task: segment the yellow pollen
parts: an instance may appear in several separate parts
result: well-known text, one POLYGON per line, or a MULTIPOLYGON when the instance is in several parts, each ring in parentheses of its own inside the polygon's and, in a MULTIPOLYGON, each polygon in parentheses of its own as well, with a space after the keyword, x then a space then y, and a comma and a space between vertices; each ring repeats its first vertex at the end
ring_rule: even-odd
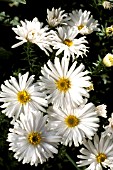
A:
POLYGON ((109 36, 113 35, 113 26, 109 26, 111 27, 107 27, 106 30, 106 35, 109 36))
POLYGON ((80 30, 85 26, 81 24, 81 25, 78 26, 78 30, 80 30))
POLYGON ((79 124, 79 120, 76 116, 72 115, 70 115, 65 118, 65 122, 68 127, 74 127, 78 125, 79 124))
POLYGON ((28 135, 28 139, 29 143, 33 145, 37 145, 40 144, 41 140, 41 133, 33 132, 28 135))
POLYGON ((89 87, 85 88, 89 91, 94 90, 94 87, 92 83, 91 83, 89 87))
POLYGON ((104 153, 99 153, 96 157, 98 163, 104 162, 107 157, 104 153))
POLYGON ((113 63, 113 56, 108 55, 110 56, 108 58, 111 63, 112 65, 113 63))
POLYGON ((70 39, 65 39, 64 42, 65 45, 69 46, 69 47, 73 45, 73 41, 69 40, 70 39))
POLYGON ((69 79, 67 78, 61 78, 55 82, 56 85, 58 90, 63 91, 61 92, 65 92, 68 91, 71 86, 71 83, 69 79))
POLYGON ((17 96, 18 100, 21 104, 25 104, 31 100, 29 93, 27 93, 27 92, 23 90, 23 91, 18 92, 17 96))

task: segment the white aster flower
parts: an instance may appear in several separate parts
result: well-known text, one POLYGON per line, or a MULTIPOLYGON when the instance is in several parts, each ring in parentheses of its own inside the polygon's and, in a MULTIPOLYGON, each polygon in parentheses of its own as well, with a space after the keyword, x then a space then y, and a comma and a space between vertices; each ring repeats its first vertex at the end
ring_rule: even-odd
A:
POLYGON ((56 133, 56 134, 61 136, 62 138, 61 144, 62 142, 62 144, 67 146, 67 145, 71 146, 74 141, 74 143, 75 146, 79 146, 79 144, 82 144, 84 138, 86 137, 90 139, 91 139, 98 129, 99 125, 99 117, 98 119, 97 114, 95 111, 95 107, 93 103, 88 103, 85 105, 86 104, 80 105, 81 106, 74 108, 69 107, 71 106, 66 106, 65 109, 58 108, 54 106, 49 108, 47 111, 47 112, 49 116, 49 127, 57 132, 56 133))
POLYGON ((47 160, 51 157, 52 158, 54 157, 53 153, 57 154, 58 153, 57 146, 58 148, 58 143, 60 140, 60 136, 56 135, 55 135, 53 131, 47 130, 47 115, 43 116, 43 114, 39 111, 36 112, 38 113, 33 113, 33 111, 30 111, 30 113, 28 109, 29 115, 24 115, 26 114, 21 113, 20 118, 20 120, 16 120, 15 125, 14 123, 14 128, 10 128, 9 131, 7 141, 10 142, 9 147, 10 145, 9 150, 11 150, 16 153, 14 155, 14 157, 19 160, 17 161, 22 161, 23 164, 28 163, 30 163, 30 165, 34 165, 37 166, 39 162, 41 164, 47 160))
POLYGON ((90 34, 94 31, 98 31, 99 30, 98 25, 99 25, 97 20, 93 19, 93 16, 92 16, 90 11, 86 11, 85 9, 84 13, 81 9, 79 10, 72 11, 72 13, 69 13, 70 18, 71 18, 67 23, 71 26, 77 28, 80 34, 85 35, 90 34))
POLYGON ((45 100, 46 95, 40 91, 39 90, 39 85, 38 87, 37 83, 33 83, 34 79, 34 75, 33 75, 28 78, 29 74, 28 72, 23 75, 20 74, 22 73, 19 73, 18 78, 19 79, 18 82, 16 78, 11 76, 9 80, 4 81, 4 84, 1 85, 0 98, 0 102, 4 103, 0 106, 3 110, 2 109, 2 113, 5 113, 8 117, 12 117, 15 119, 17 119, 19 117, 20 113, 24 111, 26 113, 28 113, 28 110, 31 108, 35 110, 47 111, 43 108, 48 106, 48 103, 46 99, 45 100))
POLYGON ((48 51, 52 52, 52 49, 50 48, 51 40, 51 32, 50 34, 48 26, 43 27, 43 23, 39 22, 39 21, 36 17, 31 21, 25 20, 25 22, 21 21, 20 20, 21 26, 19 25, 17 25, 17 28, 12 27, 14 28, 11 29, 17 34, 16 39, 20 40, 20 42, 12 46, 12 48, 18 47, 19 46, 27 42, 30 42, 35 44, 39 46, 41 50, 42 50, 48 55, 49 55, 48 51))
POLYGON ((84 39, 86 38, 85 36, 78 38, 77 39, 78 31, 79 30, 72 28, 74 27, 65 26, 67 27, 58 27, 56 32, 55 30, 53 33, 53 38, 52 43, 53 49, 57 50, 56 55, 58 55, 63 52, 65 57, 69 56, 68 57, 72 56, 73 60, 76 58, 78 58, 80 56, 82 57, 87 54, 85 53, 89 50, 87 50, 88 47, 83 43, 88 43, 88 41, 84 39))
POLYGON ((104 127, 105 131, 102 133, 104 137, 105 135, 106 137, 106 135, 113 139, 113 113, 112 113, 110 118, 108 119, 109 125, 105 126, 104 127))
POLYGON ((56 27, 60 25, 66 25, 66 21, 69 20, 67 18, 67 14, 63 12, 66 12, 63 10, 60 9, 62 8, 54 9, 54 6, 51 11, 48 9, 47 10, 47 19, 46 20, 50 27, 56 27))
POLYGON ((108 168, 112 165, 113 167, 113 143, 111 139, 110 141, 110 138, 106 136, 107 137, 103 137, 101 133, 101 136, 99 141, 99 136, 96 134, 94 137, 94 138, 93 142, 89 140, 87 142, 87 140, 83 143, 85 147, 86 148, 83 148, 79 151, 83 154, 82 155, 78 155, 78 158, 81 159, 78 163, 77 161, 78 167, 84 166, 88 166, 89 164, 89 167, 84 169, 87 170, 100 170, 104 169, 101 167, 105 167, 108 168))
POLYGON ((76 68, 77 62, 78 61, 73 62, 71 67, 70 65, 69 67, 69 58, 67 58, 63 57, 60 64, 60 61, 58 57, 55 57, 54 61, 54 65, 49 59, 46 65, 45 63, 43 68, 42 66, 41 70, 42 76, 40 76, 39 84, 41 89, 44 90, 44 91, 47 95, 48 102, 54 104, 59 107, 60 106, 65 108, 65 107, 68 103, 71 107, 72 106, 80 105, 84 100, 83 96, 84 97, 88 98, 89 96, 89 95, 88 91, 84 88, 89 87, 91 77, 86 74, 90 73, 86 70, 87 71, 83 71, 85 67, 82 63, 76 68))
POLYGON ((112 3, 108 1, 103 1, 102 6, 105 8, 103 9, 107 9, 111 10, 113 7, 113 3, 112 3))
POLYGON ((98 105, 96 108, 96 109, 98 116, 100 116, 106 118, 107 118, 106 112, 107 113, 106 107, 108 107, 104 104, 100 104, 102 105, 98 105))

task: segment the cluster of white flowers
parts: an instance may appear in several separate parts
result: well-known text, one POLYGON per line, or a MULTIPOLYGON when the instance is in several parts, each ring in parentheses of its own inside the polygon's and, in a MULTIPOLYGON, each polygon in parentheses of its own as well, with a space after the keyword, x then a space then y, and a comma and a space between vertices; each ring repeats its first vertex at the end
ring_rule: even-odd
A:
POLYGON ((47 17, 46 22, 47 20, 47 24, 46 26, 35 17, 32 21, 25 20, 25 22, 21 21, 20 20, 21 26, 17 24, 17 28, 12 28, 15 33, 17 34, 16 38, 22 41, 12 46, 12 48, 19 47, 17 46, 21 45, 26 42, 30 42, 35 44, 41 48, 47 55, 49 55, 48 51, 51 52, 54 50, 58 50, 55 55, 60 55, 63 51, 65 57, 69 56, 68 57, 72 56, 73 58, 74 59, 80 56, 83 57, 88 52, 88 48, 85 44, 89 43, 86 39, 86 35, 79 38, 78 35, 85 35, 90 34, 94 31, 98 31, 99 30, 98 25, 99 27, 98 21, 94 19, 92 15, 90 17, 90 12, 85 10, 83 13, 81 9, 78 11, 74 11, 73 10, 71 14, 64 13, 65 11, 60 9, 62 8, 56 9, 52 8, 51 12, 48 8, 47 11, 47 17))
POLYGON ((19 72, 18 80, 12 76, 1 85, 0 98, 2 113, 12 119, 12 124, 14 127, 9 129, 7 141, 10 142, 9 149, 15 152, 14 157, 23 163, 29 163, 36 166, 40 163, 41 164, 50 158, 54 157, 53 153, 58 154, 58 147, 59 143, 66 146, 72 146, 73 143, 75 147, 83 144, 87 149, 82 148, 80 152, 83 154, 78 156, 81 161, 77 162, 78 166, 84 166, 91 165, 86 169, 91 170, 95 170, 102 169, 102 166, 112 168, 113 166, 113 146, 112 141, 113 137, 109 139, 109 134, 113 134, 113 118, 109 119, 110 125, 106 126, 103 136, 101 136, 100 141, 97 132, 99 127, 100 117, 108 118, 107 117, 106 105, 104 104, 97 106, 91 102, 89 102, 90 98, 90 91, 92 83, 90 73, 89 71, 85 70, 85 66, 83 63, 79 64, 77 63, 78 57, 86 56, 89 48, 84 44, 88 44, 86 35, 99 30, 98 25, 99 27, 98 21, 94 19, 90 11, 75 10, 68 14, 64 10, 51 8, 52 10, 47 9, 47 20, 48 25, 44 26, 36 17, 31 21, 25 20, 25 22, 21 21, 21 26, 17 24, 17 28, 12 28, 17 35, 16 38, 21 41, 11 47, 14 48, 27 42, 33 43, 40 47, 47 55, 51 55, 49 52, 55 51, 55 56, 53 62, 49 60, 47 62, 41 69, 41 75, 37 81, 34 75, 29 76, 29 71, 22 75, 19 72), (92 139, 94 143, 93 145, 92 139))

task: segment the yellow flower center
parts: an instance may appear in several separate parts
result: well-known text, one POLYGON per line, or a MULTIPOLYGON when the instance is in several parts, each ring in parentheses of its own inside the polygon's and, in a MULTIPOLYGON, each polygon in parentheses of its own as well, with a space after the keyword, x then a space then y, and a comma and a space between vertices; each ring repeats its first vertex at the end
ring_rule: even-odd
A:
POLYGON ((65 118, 65 122, 68 127, 74 127, 78 125, 79 124, 79 120, 76 116, 72 115, 70 115, 65 118))
POLYGON ((107 27, 106 30, 106 34, 107 36, 111 36, 113 33, 113 26, 109 26, 111 27, 107 27))
POLYGON ((73 45, 73 41, 69 40, 70 39, 65 39, 64 42, 65 45, 69 46, 69 47, 73 45))
POLYGON ((58 90, 65 92, 69 90, 68 89, 71 87, 71 83, 69 79, 67 78, 61 78, 55 82, 56 85, 58 90))
POLYGON ((94 87, 92 83, 91 83, 89 87, 87 87, 85 88, 89 91, 94 90, 94 87))
POLYGON ((104 162, 107 157, 104 153, 99 153, 96 157, 98 163, 104 162))
POLYGON ((78 26, 78 30, 80 30, 85 26, 81 24, 81 25, 78 26))
POLYGON ((113 55, 109 55, 109 60, 113 66, 113 55))
POLYGON ((27 39, 28 41, 32 41, 31 42, 35 39, 36 39, 37 34, 36 30, 32 30, 28 32, 26 40, 27 39))
POLYGON ((42 137, 41 139, 41 134, 36 132, 33 132, 28 135, 28 139, 29 143, 33 145, 37 145, 40 144, 42 137))
POLYGON ((29 93, 28 93, 24 90, 19 92, 18 92, 17 96, 18 100, 21 104, 25 104, 31 100, 29 93))

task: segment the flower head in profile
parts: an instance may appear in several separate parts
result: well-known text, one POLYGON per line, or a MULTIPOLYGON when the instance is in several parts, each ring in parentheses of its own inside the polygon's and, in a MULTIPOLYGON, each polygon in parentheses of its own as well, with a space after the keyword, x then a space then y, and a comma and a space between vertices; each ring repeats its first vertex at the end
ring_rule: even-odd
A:
POLYGON ((99 117, 100 116, 106 118, 107 118, 106 112, 107 113, 106 107, 108 107, 104 104, 100 104, 102 105, 98 105, 96 108, 96 111, 99 117))
POLYGON ((77 62, 78 61, 73 62, 71 66, 69 66, 70 62, 69 63, 70 59, 68 58, 63 57, 60 63, 60 59, 57 57, 55 57, 54 61, 54 65, 49 59, 46 65, 45 63, 43 68, 42 66, 41 70, 42 76, 40 76, 40 79, 38 83, 39 83, 41 90, 43 90, 47 95, 48 102, 54 104, 59 107, 60 106, 65 108, 65 107, 68 103, 70 106, 74 106, 79 105, 84 102, 84 97, 88 98, 89 97, 89 93, 85 88, 90 86, 90 81, 91 77, 86 74, 90 73, 86 70, 87 71, 83 71, 85 67, 82 63, 77 67, 76 68, 77 62))
POLYGON ((19 160, 17 161, 22 161, 23 164, 28 163, 30 163, 30 165, 34 165, 37 166, 40 162, 41 164, 50 158, 52 158, 55 156, 52 154, 57 154, 58 152, 57 147, 58 149, 58 144, 60 141, 60 136, 56 135, 55 135, 54 131, 47 130, 47 115, 43 116, 43 113, 39 111, 33 111, 28 110, 29 113, 30 114, 26 115, 22 113, 20 115, 20 120, 16 120, 16 121, 13 128, 10 128, 9 131, 7 141, 10 142, 9 146, 9 150, 11 150, 16 153, 14 155, 14 157, 19 160))
POLYGON ((18 47, 19 46, 27 42, 30 42, 35 44, 39 46, 41 50, 42 50, 48 55, 49 55, 48 51, 52 52, 52 49, 50 48, 51 40, 51 36, 48 26, 43 27, 43 23, 39 22, 39 21, 36 17, 31 21, 25 20, 25 23, 24 21, 20 21, 21 25, 22 26, 18 25, 17 24, 17 28, 14 28, 13 26, 12 30, 17 34, 16 39, 20 40, 20 42, 12 46, 12 48, 18 47))
POLYGON ((104 0, 102 4, 102 7, 103 5, 104 9, 108 9, 111 10, 113 7, 113 3, 112 3, 108 1, 106 1, 104 0))
POLYGON ((65 57, 67 57, 68 55, 68 57, 72 56, 73 60, 76 58, 80 57, 79 56, 83 57, 85 55, 86 57, 86 52, 88 52, 88 48, 90 48, 85 45, 86 44, 89 42, 84 38, 86 38, 85 36, 78 38, 77 39, 78 31, 79 30, 72 28, 74 27, 65 26, 67 27, 58 27, 57 30, 58 31, 54 31, 53 36, 53 42, 52 40, 53 49, 57 50, 56 55, 58 55, 62 53, 63 52, 65 57))
POLYGON ((100 140, 99 137, 96 133, 93 140, 94 141, 89 140, 85 140, 83 144, 85 148, 83 148, 80 150, 81 154, 82 155, 78 155, 78 157, 80 160, 78 163, 77 161, 78 167, 87 166, 89 167, 85 168, 85 170, 100 170, 104 169, 102 167, 108 168, 112 165, 113 167, 113 143, 108 136, 104 137, 103 138, 102 134, 101 134, 100 140))
POLYGON ((106 67, 110 67, 113 66, 113 54, 109 53, 103 58, 103 63, 106 67))
POLYGON ((50 27, 56 27, 62 25, 66 25, 67 18, 67 14, 63 12, 66 12, 63 10, 61 10, 61 8, 56 9, 53 7, 51 11, 48 9, 47 10, 47 19, 46 20, 50 27))
POLYGON ((48 103, 46 99, 45 100, 46 95, 40 91, 38 86, 37 83, 34 83, 34 75, 33 75, 29 77, 28 78, 29 74, 27 71, 25 74, 21 75, 21 73, 19 73, 18 78, 19 79, 18 82, 16 78, 11 76, 9 80, 4 81, 4 84, 1 85, 0 98, 0 102, 3 103, 0 107, 3 109, 2 112, 3 113, 5 113, 8 117, 12 117, 15 119, 17 119, 19 117, 20 113, 24 111, 26 113, 28 113, 28 110, 31 108, 35 110, 47 111, 43 108, 48 106, 48 103))
POLYGON ((106 137, 106 135, 113 139, 113 113, 112 113, 110 118, 108 120, 109 124, 105 126, 104 127, 105 131, 102 133, 104 137, 105 135, 106 137))
POLYGON ((94 107, 93 103, 86 103, 88 104, 83 104, 78 107, 74 108, 69 107, 71 106, 66 106, 65 109, 58 108, 53 106, 54 107, 50 107, 47 111, 49 116, 49 123, 50 129, 52 129, 56 131, 56 134, 61 136, 62 138, 61 144, 62 142, 62 144, 67 146, 67 145, 71 146, 73 142, 75 146, 79 146, 79 144, 82 144, 84 138, 86 137, 90 139, 91 139, 98 129, 99 125, 99 119, 95 111, 95 105, 94 107))
POLYGON ((73 27, 77 28, 80 34, 85 35, 90 34, 94 31, 98 31, 99 30, 98 25, 99 25, 97 20, 95 20, 91 14, 91 12, 86 10, 84 11, 82 11, 81 9, 79 10, 72 11, 72 13, 69 13, 70 19, 71 20, 67 21, 68 24, 73 27))

